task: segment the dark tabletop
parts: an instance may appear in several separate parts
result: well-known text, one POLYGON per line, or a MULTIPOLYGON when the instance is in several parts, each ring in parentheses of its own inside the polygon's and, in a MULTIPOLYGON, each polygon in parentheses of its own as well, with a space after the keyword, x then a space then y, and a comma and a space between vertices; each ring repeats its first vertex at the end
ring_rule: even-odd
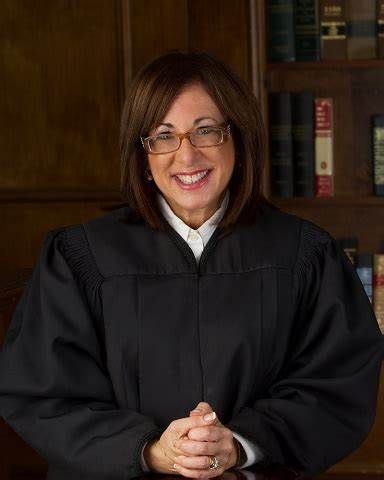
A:
MULTIPOLYGON (((246 469, 240 469, 228 470, 222 475, 214 478, 220 480, 310 480, 310 478, 301 476, 292 470, 282 467, 276 467, 272 466, 267 468, 256 467, 256 468, 249 467, 246 469)), ((137 478, 141 480, 178 480, 179 478, 184 480, 186 477, 175 475, 171 475, 151 473, 138 477, 137 478)))

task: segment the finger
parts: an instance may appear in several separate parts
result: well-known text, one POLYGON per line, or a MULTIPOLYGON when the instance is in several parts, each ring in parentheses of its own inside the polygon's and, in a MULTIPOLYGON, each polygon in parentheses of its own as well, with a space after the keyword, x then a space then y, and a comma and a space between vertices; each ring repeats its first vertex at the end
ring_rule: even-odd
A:
POLYGON ((210 456, 190 456, 180 455, 175 457, 174 462, 182 467, 194 470, 199 469, 201 470, 209 468, 211 461, 210 456))
POLYGON ((204 471, 200 469, 195 470, 186 468, 176 463, 174 465, 175 470, 180 474, 185 477, 190 478, 198 478, 202 480, 219 476, 223 473, 223 469, 222 468, 218 469, 208 469, 204 471))
POLYGON ((188 433, 188 437, 190 440, 203 441, 217 441, 228 436, 223 428, 219 426, 211 425, 212 426, 196 427, 191 429, 188 433))
POLYGON ((169 426, 169 430, 174 434, 177 439, 187 434, 190 429, 196 427, 215 424, 218 420, 214 411, 210 413, 203 415, 198 415, 185 418, 178 419, 173 421, 169 426))
POLYGON ((214 410, 210 404, 206 402, 199 402, 195 408, 191 411, 199 411, 204 413, 208 413, 214 410))
POLYGON ((177 449, 183 454, 190 456, 206 455, 208 456, 217 454, 222 446, 219 442, 204 442, 191 440, 184 438, 177 441, 177 449))
POLYGON ((207 413, 209 413, 213 411, 213 409, 208 403, 204 402, 200 402, 194 409, 190 411, 190 415, 203 415, 207 413))
POLYGON ((202 415, 204 413, 200 410, 195 410, 197 409, 190 411, 190 416, 198 415, 202 415))

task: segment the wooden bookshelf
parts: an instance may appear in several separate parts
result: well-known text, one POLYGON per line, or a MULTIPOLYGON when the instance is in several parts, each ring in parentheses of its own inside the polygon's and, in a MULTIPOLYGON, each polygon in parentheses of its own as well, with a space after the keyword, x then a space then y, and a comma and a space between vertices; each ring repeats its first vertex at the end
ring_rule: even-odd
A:
MULTIPOLYGON (((270 92, 288 91, 292 92, 311 91, 316 97, 331 97, 334 103, 334 178, 335 196, 330 198, 271 198, 278 205, 297 214, 304 213, 306 217, 312 209, 315 218, 320 208, 327 208, 327 217, 322 225, 333 235, 332 226, 343 221, 339 217, 341 208, 349 212, 355 209, 364 210, 365 214, 370 220, 370 228, 364 233, 368 237, 376 236, 374 243, 378 245, 384 242, 384 224, 375 227, 384 212, 384 197, 373 196, 373 177, 371 139, 371 115, 384 113, 384 59, 305 62, 268 63, 266 53, 267 37, 266 24, 266 2, 254 2, 255 24, 251 30, 254 55, 258 58, 252 62, 257 70, 254 74, 254 86, 261 103, 268 135, 268 96, 270 92)), ((267 161, 264 182, 266 195, 270 197, 270 179, 269 162, 267 161)), ((354 215, 344 215, 344 223, 348 221, 347 230, 353 230, 352 222, 354 215)))
MULTIPOLYGON (((371 115, 384 113, 384 59, 272 63, 267 62, 266 0, 263 1, 251 1, 254 17, 251 27, 253 54, 253 80, 254 90, 260 101, 268 136, 268 96, 270 92, 288 91, 292 92, 305 91, 312 91, 316 97, 332 97, 334 105, 334 182, 335 196, 327 198, 278 198, 270 196, 270 172, 268 152, 264 179, 265 192, 272 202, 284 210, 308 219, 320 225, 327 230, 335 237, 357 236, 359 240, 359 251, 375 253, 384 253, 384 197, 373 196, 373 176, 371 142, 371 115)), ((359 449, 319 478, 327 480, 384 478, 384 405, 384 376, 382 372, 377 415, 375 424, 367 439, 359 449)))
POLYGON ((325 70, 334 69, 341 70, 364 69, 370 68, 377 69, 384 69, 384 59, 364 59, 362 60, 341 60, 335 61, 331 60, 312 62, 292 62, 272 63, 266 64, 267 71, 280 70, 320 70, 324 69, 325 70))

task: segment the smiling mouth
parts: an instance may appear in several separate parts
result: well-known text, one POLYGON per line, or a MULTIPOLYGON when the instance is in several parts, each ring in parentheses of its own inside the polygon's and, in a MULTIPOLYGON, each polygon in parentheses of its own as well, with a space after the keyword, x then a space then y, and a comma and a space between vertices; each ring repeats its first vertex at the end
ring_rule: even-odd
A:
POLYGON ((175 175, 179 181, 186 185, 191 185, 199 182, 200 181, 208 175, 210 171, 208 168, 207 170, 203 170, 194 174, 190 175, 186 174, 179 174, 175 175))

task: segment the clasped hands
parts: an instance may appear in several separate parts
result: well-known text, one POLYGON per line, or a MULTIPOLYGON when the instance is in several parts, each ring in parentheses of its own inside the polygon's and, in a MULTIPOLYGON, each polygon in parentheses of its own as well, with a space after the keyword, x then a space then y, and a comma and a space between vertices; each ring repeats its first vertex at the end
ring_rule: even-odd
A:
POLYGON ((209 404, 201 401, 190 413, 190 417, 173 420, 169 425, 160 438, 149 442, 144 449, 144 457, 151 470, 161 473, 167 473, 180 474, 186 477, 205 479, 222 475, 224 471, 234 466, 237 460, 237 450, 234 437, 231 430, 222 425, 209 404), (217 458, 219 462, 219 468, 209 469, 212 456, 217 458), (208 414, 213 414, 210 418, 204 417, 208 414))

